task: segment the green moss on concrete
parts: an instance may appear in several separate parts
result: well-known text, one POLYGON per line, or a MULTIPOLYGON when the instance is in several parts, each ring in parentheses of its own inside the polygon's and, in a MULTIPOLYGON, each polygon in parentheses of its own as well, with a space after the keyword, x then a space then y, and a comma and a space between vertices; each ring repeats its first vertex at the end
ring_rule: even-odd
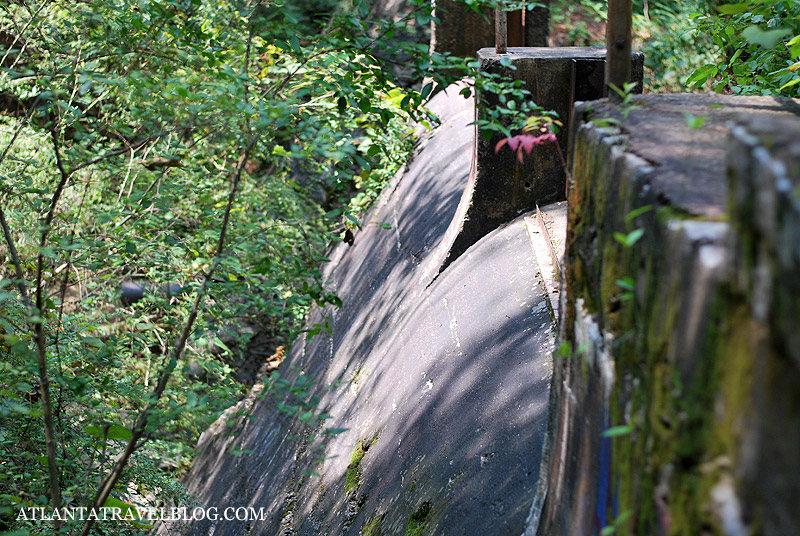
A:
POLYGON ((674 534, 690 534, 718 524, 710 504, 710 492, 723 476, 725 454, 736 450, 739 438, 729 433, 737 429, 736 416, 746 411, 748 392, 740 392, 751 373, 747 340, 751 333, 731 314, 732 302, 724 289, 713 298, 705 335, 701 333, 697 339, 705 342, 693 367, 690 385, 681 386, 676 365, 668 359, 668 349, 681 334, 676 332, 682 311, 678 298, 683 291, 682 274, 671 268, 659 234, 665 232, 666 220, 686 215, 662 210, 654 227, 647 227, 645 235, 632 252, 607 241, 604 245, 599 307, 607 316, 606 328, 616 334, 617 342, 613 350, 617 379, 610 406, 612 424, 634 424, 634 434, 613 439, 611 482, 615 483, 612 502, 621 511, 635 510, 635 522, 617 527, 617 534, 652 534, 667 518, 674 534), (617 311, 611 311, 614 297, 620 292, 611 282, 628 273, 647 283, 636 303, 626 302, 617 311), (727 408, 723 420, 715 419, 715 404, 719 405, 720 395, 727 408), (647 259, 640 267, 639 258, 647 259))
POLYGON ((602 268, 599 302, 596 307, 606 313, 606 324, 613 323, 615 318, 620 310, 622 305, 619 301, 619 297, 624 291, 616 282, 629 274, 622 271, 622 264, 620 259, 629 257, 631 252, 627 250, 614 240, 607 240, 604 245, 601 264, 602 268))
MULTIPOLYGON (((615 476, 620 478, 620 490, 632 494, 638 504, 637 519, 637 533, 650 531, 661 519, 668 518, 673 534, 691 534, 709 527, 721 528, 711 505, 711 491, 727 473, 740 443, 738 421, 746 411, 751 386, 752 358, 752 334, 747 325, 747 310, 739 307, 723 288, 713 299, 705 333, 698 338, 705 341, 693 369, 690 385, 682 386, 675 365, 665 359, 662 343, 670 336, 675 337, 674 322, 669 322, 659 330, 650 330, 647 341, 653 345, 643 356, 647 364, 641 379, 641 396, 647 408, 643 443, 648 447, 638 452, 627 453, 623 447, 615 458, 615 476), (627 466, 625 460, 646 460, 637 467, 627 466), (663 503, 658 506, 652 497, 663 497, 663 503)), ((680 313, 668 306, 667 317, 680 313)), ((625 498, 620 496, 620 505, 627 504, 625 498)))
POLYGON ((715 451, 720 454, 736 452, 741 442, 739 435, 743 428, 743 421, 749 411, 754 375, 754 357, 764 335, 750 320, 747 307, 741 306, 736 309, 728 311, 726 332, 720 353, 724 363, 720 370, 720 395, 719 400, 723 411, 716 422, 713 440, 715 451))
POLYGON ((421 536, 428 522, 431 515, 432 506, 430 502, 424 501, 417 509, 417 510, 410 515, 406 527, 405 536, 421 536))
POLYGON ((385 514, 381 514, 379 515, 373 515, 369 520, 364 526, 360 532, 360 536, 380 536, 381 532, 381 527, 383 519, 385 514))
POLYGON ((378 435, 370 440, 365 440, 359 441, 351 455, 351 459, 347 471, 345 479, 345 492, 349 493, 358 488, 361 482, 361 463, 364 456, 371 446, 375 444, 378 440, 378 435))
POLYGON ((363 446, 363 442, 359 442, 351 455, 351 459, 347 470, 345 484, 345 490, 347 494, 354 490, 360 485, 361 479, 360 465, 365 453, 363 446))
MULTIPOLYGON (((564 326, 574 326, 576 301, 583 299, 585 309, 605 332, 615 335, 610 348, 613 357, 615 381, 609 406, 611 425, 633 424, 633 434, 612 439, 612 470, 607 519, 613 519, 613 510, 635 512, 629 523, 619 524, 616 534, 656 534, 669 525, 669 534, 723 533, 710 493, 722 482, 735 483, 743 437, 750 425, 755 377, 754 362, 767 347, 749 309, 749 297, 734 293, 733 288, 751 289, 751 280, 719 281, 695 337, 699 344, 687 354, 676 355, 677 341, 682 340, 692 275, 682 261, 690 259, 696 250, 686 250, 686 237, 670 231, 670 222, 701 221, 727 221, 725 216, 698 216, 677 207, 661 206, 634 222, 646 232, 633 248, 624 248, 613 239, 613 233, 633 230, 624 214, 638 203, 662 204, 653 197, 648 197, 635 177, 611 177, 606 149, 591 136, 579 135, 575 140, 574 181, 569 193, 569 226, 567 244, 564 326), (628 274, 638 282, 636 302, 617 300, 622 291, 615 282, 628 274)), ((583 360, 569 363, 573 393, 583 393, 597 383, 597 373, 583 360)), ((737 277, 752 277, 757 249, 745 227, 738 256, 737 277)), ((752 532, 760 533, 756 512, 752 532)), ((753 218, 734 217, 732 222, 749 221, 753 218)))

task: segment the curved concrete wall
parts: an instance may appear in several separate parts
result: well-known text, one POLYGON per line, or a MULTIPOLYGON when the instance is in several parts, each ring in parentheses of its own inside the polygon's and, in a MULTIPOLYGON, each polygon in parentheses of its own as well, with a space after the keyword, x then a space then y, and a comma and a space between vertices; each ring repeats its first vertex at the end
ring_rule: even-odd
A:
POLYGON ((473 149, 473 103, 454 92, 436 97, 431 106, 444 123, 426 140, 404 174, 387 188, 350 247, 341 243, 334 249, 325 275, 344 302, 342 309, 315 310, 309 323, 328 323, 331 331, 295 342, 280 372, 295 381, 301 374, 314 382, 320 409, 332 416, 325 425, 348 430, 328 441, 323 464, 312 466, 314 447, 292 437, 308 431, 276 410, 275 401, 256 390, 201 437, 197 459, 187 479, 188 488, 206 505, 266 507, 270 519, 251 522, 198 522, 188 528, 191 534, 379 534, 414 534, 415 523, 427 534, 521 534, 538 487, 551 374, 550 356, 555 336, 553 320, 543 293, 525 219, 520 218, 486 236, 439 274, 452 237, 444 238, 467 182, 473 149), (390 231, 377 224, 390 223, 390 231), (309 468, 320 476, 307 476, 309 468))

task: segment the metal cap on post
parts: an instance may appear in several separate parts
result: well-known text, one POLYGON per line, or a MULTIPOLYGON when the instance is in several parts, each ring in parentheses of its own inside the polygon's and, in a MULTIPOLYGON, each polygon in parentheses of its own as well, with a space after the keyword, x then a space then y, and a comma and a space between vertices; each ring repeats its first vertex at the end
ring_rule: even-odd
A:
POLYGON ((496 47, 496 54, 503 54, 507 53, 507 37, 508 33, 507 22, 507 13, 501 9, 495 9, 495 25, 496 47))
POLYGON ((632 0, 609 0, 606 39, 607 52, 605 77, 606 93, 612 100, 621 100, 620 96, 614 91, 609 91, 609 86, 613 85, 620 89, 624 89, 624 84, 630 81, 631 76, 632 0))

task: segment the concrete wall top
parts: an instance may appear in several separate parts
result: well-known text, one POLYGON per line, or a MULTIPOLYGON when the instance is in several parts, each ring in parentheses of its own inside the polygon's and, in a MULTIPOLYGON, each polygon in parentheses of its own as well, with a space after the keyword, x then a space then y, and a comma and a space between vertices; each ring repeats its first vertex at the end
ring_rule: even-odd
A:
MULTIPOLYGON (((634 97, 624 119, 624 109, 606 101, 596 101, 579 106, 576 111, 586 121, 593 119, 599 124, 599 118, 608 117, 620 122, 620 133, 625 134, 628 145, 626 152, 644 160, 649 166, 642 166, 641 171, 646 174, 646 178, 670 205, 691 215, 718 218, 724 217, 727 204, 727 185, 725 178, 726 141, 730 131, 730 122, 754 115, 775 118, 788 115, 800 115, 800 101, 773 97, 744 97, 712 94, 694 95, 646 95, 634 97), (702 125, 692 130, 688 124, 687 114, 702 121, 702 125)), ((581 121, 574 121, 574 128, 581 128, 581 121)))

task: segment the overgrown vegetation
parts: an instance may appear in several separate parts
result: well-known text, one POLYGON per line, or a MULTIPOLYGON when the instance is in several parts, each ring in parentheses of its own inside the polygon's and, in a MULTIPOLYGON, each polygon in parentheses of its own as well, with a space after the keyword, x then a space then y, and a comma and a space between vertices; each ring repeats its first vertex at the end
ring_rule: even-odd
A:
MULTIPOLYGON (((502 98, 479 127, 510 137, 526 125, 527 116, 546 117, 533 103, 519 104, 528 92, 500 76, 476 77, 477 61, 430 54, 427 43, 402 41, 398 36, 416 34, 432 20, 430 2, 413 0, 408 15, 396 21, 375 20, 367 0, 221 0, 90 0, 79 3, 44 0, 9 2, 0 9, 0 253, 0 500, 0 530, 42 534, 65 531, 124 534, 148 530, 144 525, 45 524, 16 519, 22 508, 105 505, 171 506, 192 504, 177 480, 189 466, 196 437, 247 388, 233 379, 238 355, 263 361, 300 331, 310 306, 341 303, 325 286, 321 272, 328 243, 351 239, 363 225, 387 225, 362 219, 366 209, 409 156, 413 143, 411 122, 436 125, 424 102, 441 86, 464 74, 474 77, 464 94, 493 92, 502 98), (140 301, 120 303, 120 284, 133 280, 146 292, 140 301)), ((716 7, 702 1, 652 3, 636 1, 636 31, 646 55, 650 90, 701 88, 709 81, 717 91, 798 95, 798 3, 771 0, 716 7)), ((594 29, 605 15, 605 2, 583 0, 578 3, 554 2, 554 21, 574 44, 599 44, 594 29)), ((293 381, 277 376, 270 385, 289 400, 283 408, 302 421, 318 422, 309 377, 293 381)), ((469 1, 468 7, 496 6, 498 1, 469 1)))
POLYGON ((800 97, 800 19, 800 3, 789 0, 760 0, 719 5, 715 13, 693 16, 699 33, 706 36, 712 41, 715 60, 698 68, 687 81, 695 89, 711 86, 717 93, 728 92, 745 95, 781 95, 791 97, 800 97))
MULTIPOLYGON (((439 64, 453 69, 455 60, 429 56, 426 47, 390 40, 395 31, 430 21, 430 7, 421 1, 406 19, 393 22, 371 20, 367 2, 234 2, 114 0, 71 4, 55 1, 8 3, 0 15, 2 53, 0 140, 3 246, 0 395, 2 470, 0 474, 0 524, 6 529, 42 533, 60 528, 16 520, 21 507, 105 506, 121 500, 145 507, 188 503, 176 479, 187 466, 196 436, 243 391, 232 379, 231 355, 247 347, 252 333, 238 328, 245 322, 271 332, 275 342, 290 342, 311 304, 340 303, 325 287, 320 273, 326 245, 365 224, 359 215, 406 159, 411 148, 410 120, 433 122, 422 105, 436 84, 448 81, 436 71, 439 64), (153 291, 134 304, 119 305, 118 288, 129 279, 153 291), (403 76, 389 69, 394 55, 409 57, 403 76), (408 87, 425 75, 434 80, 420 91, 408 87), (159 293, 165 284, 181 292, 159 293)), ((249 349, 266 358, 275 348, 249 349)))
MULTIPOLYGON (((695 69, 713 60, 710 50, 710 39, 697 33, 691 15, 713 13, 713 4, 708 0, 667 1, 633 0, 633 27, 634 49, 644 52, 645 62, 644 85, 646 92, 681 92, 687 90, 685 81, 695 69)), ((553 30, 551 34, 551 44, 555 46, 596 46, 605 47, 605 22, 607 15, 607 2, 600 0, 583 0, 576 2, 557 0, 552 3, 553 30)))
MULTIPOLYGON (((716 91, 720 93, 797 96, 800 89, 800 6, 797 2, 782 0, 754 0, 746 2, 730 2, 709 0, 665 1, 635 0, 633 13, 634 47, 645 54, 645 90, 649 92, 716 91)), ((560 0, 553 3, 553 33, 551 41, 554 45, 605 46, 606 2, 591 0, 572 2, 560 0)))

